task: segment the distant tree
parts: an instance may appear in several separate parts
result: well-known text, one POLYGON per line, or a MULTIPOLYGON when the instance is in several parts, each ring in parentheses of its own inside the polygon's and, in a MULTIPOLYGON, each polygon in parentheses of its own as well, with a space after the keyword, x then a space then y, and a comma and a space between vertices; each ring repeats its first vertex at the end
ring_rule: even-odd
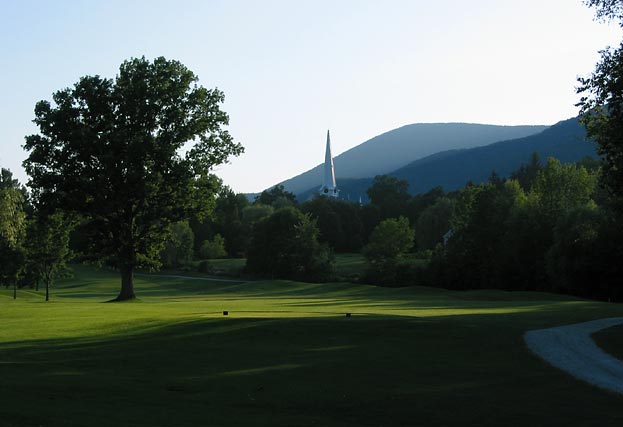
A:
POLYGON ((378 282, 385 283, 394 283, 396 276, 396 269, 398 264, 406 253, 414 246, 414 231, 410 228, 408 219, 401 217, 399 218, 389 218, 382 221, 373 231, 370 237, 369 242, 362 250, 368 264, 368 271, 367 276, 378 282))
POLYGON ((283 185, 277 185, 269 190, 264 190, 260 195, 255 198, 254 204, 269 205, 276 209, 279 209, 283 207, 295 205, 297 204, 296 196, 292 193, 286 190, 283 185))
POLYGON ((363 238, 362 240, 364 244, 369 241, 369 237, 376 226, 380 223, 381 219, 381 215, 379 207, 372 204, 368 204, 361 207, 361 217, 363 238))
POLYGON ((36 216, 28 222, 26 244, 26 266, 30 271, 31 277, 37 281, 43 280, 46 292, 45 300, 49 302, 50 288, 55 278, 66 270, 66 263, 71 255, 69 244, 70 233, 73 223, 61 212, 50 214, 38 211, 36 216))
POLYGON ((445 193, 442 187, 437 186, 425 193, 414 195, 409 201, 408 211, 402 214, 407 217, 412 225, 416 223, 421 214, 429 207, 436 203, 436 201, 445 196, 445 193))
POLYGON ((214 231, 222 236, 225 242, 225 248, 229 256, 239 256, 245 253, 248 243, 250 231, 250 227, 245 224, 243 220, 243 211, 249 204, 247 197, 243 194, 236 194, 230 188, 226 188, 219 193, 213 217, 214 231))
POLYGON ((508 215, 504 239, 506 244, 499 253, 506 254, 507 271, 513 272, 507 275, 506 282, 510 288, 534 290, 549 289, 550 281, 547 272, 546 254, 554 243, 554 228, 561 217, 565 216, 568 211, 587 204, 590 200, 595 188, 595 176, 588 173, 583 167, 571 164, 561 164, 558 160, 549 159, 547 164, 538 172, 531 189, 526 197, 519 198, 508 215))
POLYGON ((212 239, 208 239, 203 241, 201 245, 200 254, 202 259, 212 259, 223 258, 227 256, 227 252, 225 249, 225 240, 220 234, 216 234, 212 239))
POLYGON ((576 165, 579 166, 583 167, 590 173, 598 173, 600 169, 601 165, 601 164, 599 160, 593 157, 589 156, 584 156, 581 160, 576 162, 576 165))
POLYGON ((225 249, 230 257, 235 257, 244 255, 248 242, 251 226, 243 221, 243 211, 249 204, 248 198, 243 194, 236 194, 227 185, 221 185, 220 189, 217 194, 215 206, 211 216, 200 221, 195 218, 191 218, 190 223, 192 229, 195 236, 195 252, 200 257, 201 245, 206 240, 211 240, 216 234, 220 234, 223 238, 225 242, 225 249))
POLYGON ((500 188, 504 185, 504 179, 501 178, 495 170, 492 170, 489 177, 487 181, 488 183, 500 188))
POLYGON ((379 175, 374 178, 372 185, 367 191, 370 203, 378 207, 381 219, 392 218, 396 218, 402 215, 406 215, 409 202, 411 197, 408 192, 409 183, 405 180, 400 180, 394 177, 383 175, 379 175))
POLYGON ((250 273, 265 277, 278 278, 286 278, 307 281, 324 281, 330 277, 333 267, 333 262, 327 247, 319 243, 318 238, 319 231, 311 217, 302 213, 294 207, 286 207, 277 211, 270 216, 258 222, 254 227, 251 241, 247 256, 247 269, 250 273))
POLYGON ((373 264, 383 263, 387 260, 394 260, 402 256, 410 250, 413 246, 414 231, 410 228, 407 218, 401 217, 399 218, 392 218, 384 220, 375 228, 370 238, 370 242, 366 245, 363 252, 367 259, 373 264))
POLYGON ((442 242, 444 234, 450 230, 450 223, 454 210, 454 201, 446 197, 442 197, 436 201, 433 205, 427 208, 418 218, 415 229, 415 233, 418 249, 433 249, 437 244, 442 242))
POLYGON ((507 246, 506 234, 508 229, 507 220, 515 204, 526 197, 516 181, 508 180, 500 187, 494 183, 481 184, 464 188, 457 194, 454 211, 450 224, 452 235, 443 251, 437 254, 434 264, 437 269, 438 281, 447 287, 462 289, 490 287, 495 288, 507 288, 508 265, 505 250, 507 246))
POLYGON ((115 80, 92 76, 83 77, 74 86, 54 93, 53 102, 41 101, 35 107, 35 121, 40 133, 26 137, 25 148, 31 153, 24 163, 36 201, 43 205, 77 214, 92 224, 89 249, 91 257, 117 266, 121 273, 121 289, 116 300, 134 299, 133 272, 138 265, 157 266, 159 253, 171 224, 193 215, 206 216, 213 206, 213 195, 217 188, 211 174, 211 168, 244 151, 224 128, 228 123, 228 115, 219 108, 225 97, 218 89, 209 90, 197 85, 197 77, 181 63, 160 57, 151 62, 143 58, 124 61, 115 80))
POLYGON ((301 212, 310 214, 316 221, 320 231, 319 240, 326 243, 337 252, 348 252, 359 251, 362 245, 362 234, 363 232, 360 212, 362 208, 357 204, 342 200, 322 196, 318 196, 300 205, 301 212))
POLYGON ((529 191, 532 185, 532 184, 538 173, 543 167, 541 163, 539 154, 537 152, 533 152, 531 156, 530 162, 527 164, 523 164, 516 170, 511 173, 511 179, 516 180, 525 191, 529 191))
POLYGON ((591 175, 584 167, 571 164, 563 164, 557 159, 549 158, 546 166, 540 170, 535 179, 529 195, 537 205, 540 212, 553 228, 558 217, 564 212, 574 207, 587 203, 590 199, 595 189, 596 181, 595 175, 591 175))
POLYGON ((245 223, 251 226, 253 225, 262 219, 268 217, 274 213, 274 209, 271 205, 253 204, 255 205, 246 206, 242 211, 242 218, 245 223))
POLYGON ((192 259, 194 243, 194 236, 192 230, 189 225, 188 221, 181 221, 171 225, 165 245, 161 253, 162 264, 166 267, 171 268, 177 268, 188 265, 192 259))

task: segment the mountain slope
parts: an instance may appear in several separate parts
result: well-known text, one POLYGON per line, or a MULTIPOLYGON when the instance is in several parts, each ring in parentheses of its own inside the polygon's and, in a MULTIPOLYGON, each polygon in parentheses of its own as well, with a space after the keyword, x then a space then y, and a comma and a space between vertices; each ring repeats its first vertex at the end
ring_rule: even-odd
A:
MULTIPOLYGON (((442 151, 487 145, 494 142, 524 137, 543 131, 548 126, 503 126, 457 123, 409 124, 375 137, 335 157, 334 162, 337 179, 370 177, 380 174, 387 174, 416 160, 442 151)), ((322 179, 322 164, 302 174, 280 183, 289 191, 299 194, 314 186, 320 187, 322 179)), ((319 158, 322 158, 324 144, 319 143, 319 158)))
MULTIPOLYGON (((521 138, 498 142, 485 146, 468 149, 444 151, 415 161, 388 174, 408 181, 410 193, 415 194, 427 191, 437 186, 441 186, 448 192, 462 187, 470 180, 475 183, 486 181, 493 170, 502 177, 507 177, 523 163, 527 163, 533 152, 538 152, 543 162, 549 157, 554 157, 564 162, 575 162, 586 156, 596 157, 595 144, 587 140, 584 127, 578 123, 577 117, 559 123, 537 134, 521 138)), ((337 184, 342 196, 356 201, 360 197, 366 200, 365 190, 372 184, 373 176, 361 179, 338 179, 337 184)), ((315 193, 316 188, 312 187, 298 195, 299 200, 305 200, 315 193)))

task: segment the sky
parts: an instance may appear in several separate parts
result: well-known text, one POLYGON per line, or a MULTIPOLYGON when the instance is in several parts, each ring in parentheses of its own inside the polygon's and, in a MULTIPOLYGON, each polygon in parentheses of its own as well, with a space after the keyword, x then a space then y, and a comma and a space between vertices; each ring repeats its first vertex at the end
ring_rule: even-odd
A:
POLYGON ((324 160, 326 130, 330 129, 334 156, 382 133, 411 123, 460 122, 509 125, 526 124, 551 124, 577 115, 577 77, 589 75, 599 57, 598 50, 620 44, 622 32, 618 25, 594 22, 594 13, 579 0, 296 0, 174 0, 79 0, 0 0, 0 166, 11 170, 22 183, 28 182, 20 163, 29 155, 22 148, 24 136, 35 133, 34 106, 40 100, 50 100, 53 92, 73 85, 84 74, 114 78, 123 60, 144 56, 150 60, 159 56, 180 61, 198 75, 200 84, 208 88, 218 87, 226 95, 222 108, 230 115, 229 133, 246 148, 245 154, 213 169, 235 192, 257 192, 310 169, 324 160))

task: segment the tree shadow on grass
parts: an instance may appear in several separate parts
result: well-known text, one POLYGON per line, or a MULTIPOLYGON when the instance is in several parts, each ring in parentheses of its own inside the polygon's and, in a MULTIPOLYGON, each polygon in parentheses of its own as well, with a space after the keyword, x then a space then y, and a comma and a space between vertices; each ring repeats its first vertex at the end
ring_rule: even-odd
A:
POLYGON ((531 355, 501 321, 493 327, 490 316, 462 316, 463 322, 448 322, 446 318, 363 317, 243 319, 233 318, 205 319, 175 324, 152 324, 142 331, 140 325, 122 335, 33 341, 19 347, 12 343, 0 344, 0 391, 3 397, 0 425, 179 426, 202 425, 230 426, 255 425, 277 426, 454 425, 539 425, 552 424, 581 425, 588 422, 608 425, 621 420, 619 399, 592 389, 552 370, 531 355), (582 404, 590 399, 592 410, 587 412, 582 404))

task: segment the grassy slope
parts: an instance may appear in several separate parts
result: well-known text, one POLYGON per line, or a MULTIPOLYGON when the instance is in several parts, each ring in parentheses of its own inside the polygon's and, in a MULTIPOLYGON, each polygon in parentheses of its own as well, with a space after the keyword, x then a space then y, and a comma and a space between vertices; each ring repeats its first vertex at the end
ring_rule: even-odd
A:
POLYGON ((117 294, 118 277, 79 266, 75 278, 65 280, 54 290, 51 303, 44 303, 41 293, 22 291, 14 302, 9 291, 0 290, 0 396, 0 425, 41 426, 86 426, 184 426, 188 425, 257 426, 542 425, 619 425, 623 421, 622 398, 576 381, 533 356, 523 345, 522 334, 527 330, 623 314, 623 306, 593 302, 545 294, 480 291, 461 293, 423 288, 387 289, 348 284, 305 284, 283 281, 243 283, 213 283, 196 280, 137 277, 138 302, 107 304, 101 302, 117 294), (222 310, 230 310, 230 316, 222 317, 222 310))

